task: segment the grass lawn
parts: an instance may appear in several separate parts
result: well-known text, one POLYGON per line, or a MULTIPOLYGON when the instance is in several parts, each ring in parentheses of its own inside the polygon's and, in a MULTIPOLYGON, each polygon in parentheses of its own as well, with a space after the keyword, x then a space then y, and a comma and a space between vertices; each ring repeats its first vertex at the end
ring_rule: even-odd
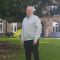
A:
MULTIPOLYGON (((60 38, 57 39, 57 38, 51 38, 49 39, 49 38, 41 38, 39 43, 39 54, 40 54, 40 60, 60 60, 60 38)), ((16 51, 15 50, 12 50, 12 52, 10 52, 9 51, 7 53, 5 52, 5 53, 2 53, 2 55, 0 54, 1 55, 0 57, 0 60, 4 60, 4 59, 1 59, 1 56, 5 58, 5 60, 25 60, 25 56, 24 56, 24 49, 20 39, 18 38, 18 39, 17 38, 0 38, 0 41, 1 43, 5 44, 5 43, 8 43, 8 44, 16 44, 16 45, 19 45, 19 48, 18 49, 16 49, 16 51), (15 52, 14 51, 15 51, 15 52)))
POLYGON ((60 60, 60 39, 42 39, 40 42, 39 50, 40 54, 41 60, 60 60))

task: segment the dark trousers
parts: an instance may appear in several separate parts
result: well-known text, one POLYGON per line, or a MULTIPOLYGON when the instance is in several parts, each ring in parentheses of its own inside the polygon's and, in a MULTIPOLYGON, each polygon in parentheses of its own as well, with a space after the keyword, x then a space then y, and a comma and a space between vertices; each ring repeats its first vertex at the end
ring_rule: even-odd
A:
POLYGON ((38 50, 39 40, 38 40, 36 45, 33 45, 33 41, 35 40, 27 40, 29 41, 24 41, 24 46, 25 52, 26 60, 31 60, 31 57, 33 53, 34 60, 41 60, 39 58, 39 54, 38 50))

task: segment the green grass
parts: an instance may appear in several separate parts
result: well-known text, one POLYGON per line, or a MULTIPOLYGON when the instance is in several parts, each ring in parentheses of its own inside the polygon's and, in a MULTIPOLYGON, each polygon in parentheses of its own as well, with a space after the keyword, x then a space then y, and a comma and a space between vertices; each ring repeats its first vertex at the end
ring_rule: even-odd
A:
POLYGON ((41 60, 60 60, 60 39, 54 39, 56 38, 52 39, 51 38, 49 39, 44 39, 40 40, 40 44, 39 48, 40 56, 41 60))
MULTIPOLYGON (((60 60, 60 38, 41 38, 39 44, 39 50, 40 60, 60 60)), ((9 53, 8 51, 7 55, 8 53, 11 57, 10 60, 21 60, 25 60, 24 50, 23 46, 21 42, 21 39, 17 38, 0 38, 0 42, 1 42, 5 43, 3 42, 7 43, 6 42, 10 44, 15 44, 19 45, 19 49, 17 50, 16 51, 16 52, 9 53)), ((9 60, 8 58, 5 60, 9 60)), ((1 58, 1 60, 2 60, 2 59, 1 58)))
POLYGON ((19 38, 0 38, 0 43, 6 43, 17 44, 21 44, 20 41, 21 43, 21 39, 19 38))

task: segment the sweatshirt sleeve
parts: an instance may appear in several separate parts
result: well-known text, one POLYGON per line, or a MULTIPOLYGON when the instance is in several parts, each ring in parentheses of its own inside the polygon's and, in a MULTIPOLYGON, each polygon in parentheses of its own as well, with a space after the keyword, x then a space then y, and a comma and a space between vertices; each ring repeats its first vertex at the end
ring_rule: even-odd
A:
POLYGON ((21 39, 23 42, 23 30, 21 33, 21 39))
POLYGON ((41 34, 42 27, 41 22, 38 16, 36 19, 36 29, 37 27, 36 34, 34 40, 38 40, 41 34))

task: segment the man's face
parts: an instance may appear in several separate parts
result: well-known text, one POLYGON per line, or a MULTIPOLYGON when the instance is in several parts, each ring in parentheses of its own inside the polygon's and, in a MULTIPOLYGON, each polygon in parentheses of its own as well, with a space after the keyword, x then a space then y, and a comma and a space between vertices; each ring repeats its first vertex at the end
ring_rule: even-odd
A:
POLYGON ((27 15, 30 16, 33 14, 33 10, 32 7, 27 7, 26 12, 27 15))

